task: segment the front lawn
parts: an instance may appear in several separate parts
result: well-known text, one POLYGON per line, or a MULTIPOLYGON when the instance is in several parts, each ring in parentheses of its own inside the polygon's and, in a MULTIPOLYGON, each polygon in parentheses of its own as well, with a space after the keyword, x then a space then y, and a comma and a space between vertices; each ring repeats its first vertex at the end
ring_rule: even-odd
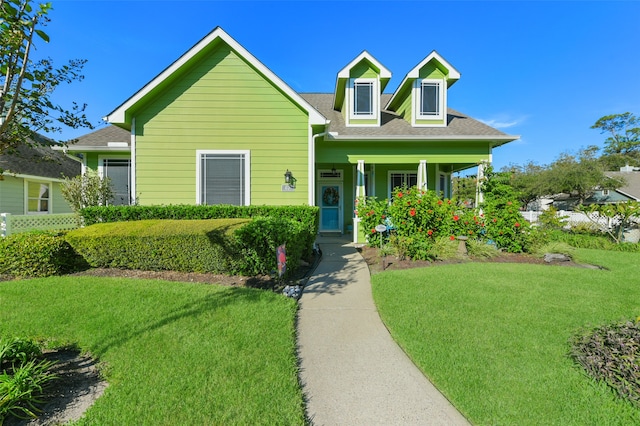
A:
POLYGON ((579 261, 606 266, 608 271, 556 266, 517 264, 469 263, 380 273, 372 276, 374 297, 382 318, 394 337, 419 367, 473 424, 559 425, 612 424, 640 424, 640 410, 617 397, 609 388, 590 379, 569 357, 570 339, 581 329, 626 319, 634 319, 640 315, 640 254, 611 252, 596 250, 578 250, 579 261))
POLYGON ((81 424, 156 425, 194 424, 304 424, 303 397, 298 384, 295 342, 296 302, 276 294, 259 290, 161 281, 87 277, 52 277, 48 278, 0 283, 0 336, 26 336, 77 344, 83 351, 89 351, 105 365, 104 373, 109 383, 106 392, 87 413, 81 424))

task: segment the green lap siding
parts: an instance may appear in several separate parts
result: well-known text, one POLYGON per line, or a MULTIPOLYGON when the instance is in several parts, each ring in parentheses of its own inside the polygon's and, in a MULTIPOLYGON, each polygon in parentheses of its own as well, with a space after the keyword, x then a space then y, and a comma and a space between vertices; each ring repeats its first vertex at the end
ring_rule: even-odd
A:
POLYGON ((189 68, 134 114, 136 121, 136 189, 142 204, 196 203, 196 150, 219 150, 250 151, 251 185, 251 204, 270 204, 279 205, 308 203, 308 143, 309 137, 308 114, 223 43, 200 58, 197 64, 189 68), (296 191, 283 193, 284 173, 288 168, 297 180, 296 191))
POLYGON ((6 174, 0 182, 0 213, 7 213, 21 215, 25 213, 24 208, 24 183, 22 178, 13 177, 6 174))

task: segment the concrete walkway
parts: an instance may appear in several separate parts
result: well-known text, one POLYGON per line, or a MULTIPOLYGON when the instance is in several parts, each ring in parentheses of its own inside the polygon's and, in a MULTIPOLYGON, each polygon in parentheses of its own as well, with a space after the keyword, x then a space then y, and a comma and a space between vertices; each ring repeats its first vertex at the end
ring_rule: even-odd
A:
POLYGON ((308 282, 301 297, 298 321, 298 341, 301 370, 300 376, 307 402, 307 415, 315 425, 470 425, 467 421, 425 377, 392 339, 379 317, 373 302, 368 267, 353 245, 346 238, 330 237, 319 237, 317 241, 323 254, 321 262, 308 282))

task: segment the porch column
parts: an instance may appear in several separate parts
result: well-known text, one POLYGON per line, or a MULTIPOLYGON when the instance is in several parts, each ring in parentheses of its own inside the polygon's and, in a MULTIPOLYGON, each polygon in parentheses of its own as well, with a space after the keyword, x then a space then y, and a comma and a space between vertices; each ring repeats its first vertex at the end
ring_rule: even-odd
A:
POLYGON ((365 164, 364 160, 357 160, 357 179, 356 194, 356 198, 362 197, 366 196, 365 179, 365 164))
POLYGON ((476 197, 475 202, 477 207, 484 202, 484 195, 482 191, 482 184, 484 180, 484 173, 487 163, 482 161, 478 166, 477 178, 476 187, 476 197))
MULTIPOLYGON (((366 196, 365 180, 365 164, 364 160, 357 160, 356 181, 356 204, 360 198, 366 196)), ((359 233, 360 227, 359 225, 360 219, 357 215, 357 213, 354 213, 353 228, 353 242, 357 243, 361 242, 364 243, 364 241, 359 241, 359 233)), ((355 207, 357 208, 357 204, 355 207)))
POLYGON ((420 160, 419 167, 418 165, 417 181, 417 185, 419 190, 423 190, 426 191, 427 189, 427 169, 426 160, 420 160))

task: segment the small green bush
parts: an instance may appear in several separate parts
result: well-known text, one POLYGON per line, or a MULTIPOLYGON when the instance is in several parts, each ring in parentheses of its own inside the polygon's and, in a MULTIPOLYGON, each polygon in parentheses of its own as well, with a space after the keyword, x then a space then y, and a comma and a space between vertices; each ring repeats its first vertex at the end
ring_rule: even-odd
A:
POLYGON ((84 262, 67 242, 63 233, 57 232, 36 232, 34 233, 22 233, 9 236, 0 240, 0 273, 16 277, 44 277, 72 272, 85 266, 84 262))
POLYGON ((235 264, 238 272, 244 275, 262 275, 269 274, 277 269, 276 248, 282 244, 286 244, 287 269, 285 277, 290 276, 297 268, 305 248, 306 230, 304 225, 299 222, 284 218, 264 217, 266 218, 257 218, 243 227, 235 231, 236 243, 240 256, 235 264))
POLYGON ((0 338, 0 424, 2 424, 5 418, 12 417, 24 419, 36 417, 36 413, 41 410, 36 406, 44 401, 41 397, 46 386, 58 377, 49 371, 55 362, 38 359, 42 354, 39 344, 29 339, 17 338, 0 338))
POLYGON ((169 270, 190 272, 228 273, 232 271, 230 261, 234 258, 233 231, 250 221, 243 219, 226 219, 224 220, 150 220, 96 224, 72 231, 67 234, 67 239, 71 245, 93 267, 152 270, 169 270))
POLYGON ((620 323, 602 326, 588 332, 579 334, 572 343, 571 355, 575 361, 583 367, 591 377, 597 380, 603 380, 610 386, 622 397, 640 407, 640 327, 638 322, 626 321, 620 323))
POLYGON ((468 254, 470 257, 482 259, 488 259, 496 257, 500 254, 500 250, 493 244, 489 244, 485 241, 474 239, 469 239, 466 243, 468 254))
POLYGON ((42 354, 41 350, 38 344, 29 339, 19 338, 0 338, 0 371, 3 367, 3 362, 11 363, 20 362, 24 363, 30 360, 34 359, 42 354))

